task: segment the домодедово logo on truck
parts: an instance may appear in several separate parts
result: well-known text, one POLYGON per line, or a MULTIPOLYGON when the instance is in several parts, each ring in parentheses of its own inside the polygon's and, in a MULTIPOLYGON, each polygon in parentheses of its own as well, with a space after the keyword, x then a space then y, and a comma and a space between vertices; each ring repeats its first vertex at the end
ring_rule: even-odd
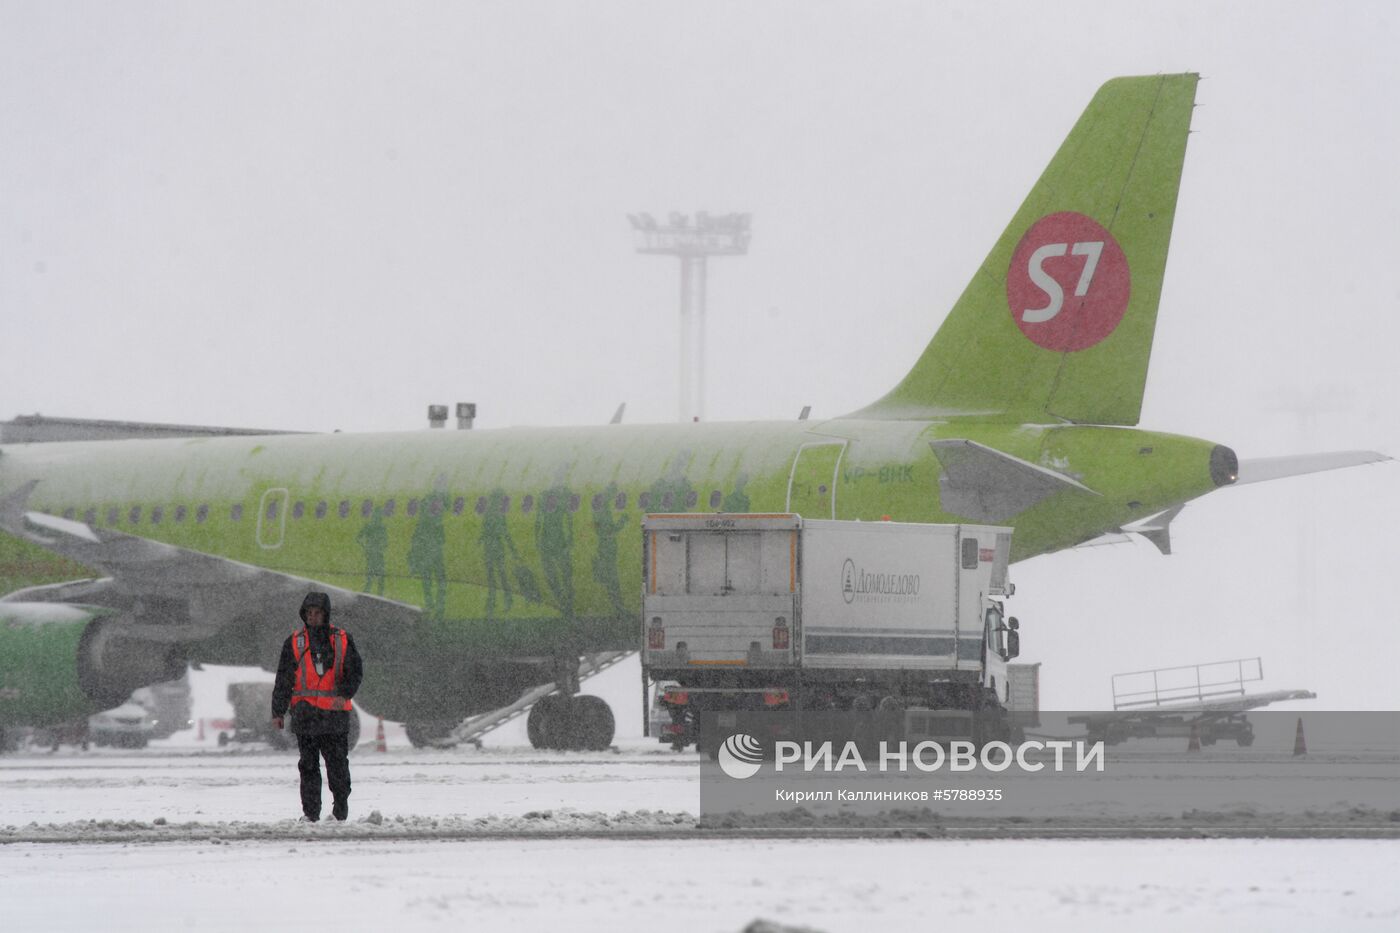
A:
POLYGON ((862 568, 857 567, 849 557, 843 564, 841 586, 844 601, 849 605, 857 600, 903 598, 912 599, 920 593, 921 574, 868 573, 862 568))

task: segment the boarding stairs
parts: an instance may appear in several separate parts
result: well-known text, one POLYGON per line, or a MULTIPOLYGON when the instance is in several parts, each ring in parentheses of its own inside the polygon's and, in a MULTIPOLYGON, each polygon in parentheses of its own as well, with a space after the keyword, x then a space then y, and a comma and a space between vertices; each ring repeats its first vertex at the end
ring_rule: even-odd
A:
MULTIPOLYGON (((532 706, 543 698, 559 691, 555 683, 547 683, 528 691, 511 705, 466 719, 445 736, 430 743, 437 748, 453 748, 465 743, 481 748, 481 736, 529 712, 532 706)), ((580 683, 635 655, 637 651, 613 651, 581 656, 578 675, 580 683)))
POLYGON ((1263 680, 1261 658, 1255 657, 1217 662, 1114 674, 1112 680, 1114 710, 1141 709, 1158 710, 1187 705, 1204 705, 1227 698, 1245 697, 1247 691, 1246 684, 1263 680))

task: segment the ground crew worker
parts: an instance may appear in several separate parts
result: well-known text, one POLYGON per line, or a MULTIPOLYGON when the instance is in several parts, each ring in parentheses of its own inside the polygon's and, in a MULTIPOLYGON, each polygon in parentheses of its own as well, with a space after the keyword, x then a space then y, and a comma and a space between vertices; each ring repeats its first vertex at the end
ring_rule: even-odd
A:
POLYGON ((330 599, 325 592, 311 592, 304 598, 299 614, 305 626, 288 637, 282 648, 272 698, 272 725, 280 730, 290 707, 292 732, 297 736, 299 752, 300 791, 304 820, 311 822, 319 821, 321 810, 321 786, 320 757, 326 760, 327 781, 333 798, 332 816, 340 822, 347 818, 351 781, 348 760, 348 735, 353 708, 351 701, 362 680, 362 662, 352 638, 346 631, 330 626, 330 599))

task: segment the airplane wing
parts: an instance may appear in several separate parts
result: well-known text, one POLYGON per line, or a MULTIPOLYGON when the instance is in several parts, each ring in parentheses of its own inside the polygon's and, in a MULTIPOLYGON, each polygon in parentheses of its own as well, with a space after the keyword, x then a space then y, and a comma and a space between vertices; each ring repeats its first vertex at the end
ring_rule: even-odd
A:
POLYGON ((1093 496, 1100 494, 1070 477, 967 439, 933 440, 930 445, 943 468, 940 484, 941 503, 944 511, 981 522, 994 523, 1003 522, 1058 492, 1074 490, 1093 496))
POLYGON ((25 505, 37 482, 29 483, 0 500, 0 529, 99 572, 103 578, 23 589, 4 597, 4 601, 35 602, 75 602, 127 612, 140 608, 140 622, 123 622, 124 635, 167 644, 208 639, 233 622, 264 623, 278 619, 295 621, 295 608, 308 590, 331 592, 337 618, 377 623, 415 621, 421 613, 416 607, 294 575, 265 569, 69 519, 27 510, 25 505))
POLYGON ((1380 462, 1389 461, 1393 458, 1376 451, 1343 451, 1337 452, 1261 458, 1239 461, 1238 477, 1233 485, 1241 485, 1278 479, 1291 476, 1380 462))

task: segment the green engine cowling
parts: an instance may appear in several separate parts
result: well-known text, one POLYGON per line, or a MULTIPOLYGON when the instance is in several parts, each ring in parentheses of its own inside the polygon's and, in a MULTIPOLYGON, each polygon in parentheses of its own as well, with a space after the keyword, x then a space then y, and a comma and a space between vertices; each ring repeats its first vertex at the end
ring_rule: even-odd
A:
POLYGON ((66 604, 0 602, 0 726, 52 726, 79 719, 102 709, 81 687, 78 662, 86 632, 99 618, 111 614, 104 608, 66 604))

